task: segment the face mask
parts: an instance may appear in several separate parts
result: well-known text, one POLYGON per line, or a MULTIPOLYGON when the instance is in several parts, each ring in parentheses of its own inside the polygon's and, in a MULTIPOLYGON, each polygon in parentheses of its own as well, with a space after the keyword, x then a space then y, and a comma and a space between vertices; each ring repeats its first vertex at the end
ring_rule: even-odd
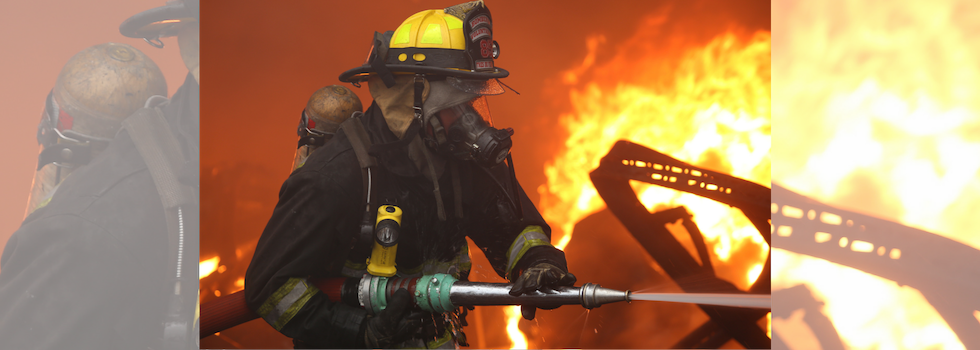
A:
POLYGON ((492 167, 502 162, 507 156, 512 146, 510 137, 513 133, 512 129, 499 130, 493 127, 485 97, 479 97, 468 102, 439 111, 430 121, 433 133, 433 137, 427 140, 431 147, 442 153, 461 160, 472 160, 485 167, 492 167))

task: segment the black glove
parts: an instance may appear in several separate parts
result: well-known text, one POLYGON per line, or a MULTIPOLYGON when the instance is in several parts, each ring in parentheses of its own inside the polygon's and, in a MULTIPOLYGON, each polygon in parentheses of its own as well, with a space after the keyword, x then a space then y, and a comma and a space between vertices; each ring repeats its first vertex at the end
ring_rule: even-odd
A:
POLYGON ((366 321, 363 338, 366 346, 372 349, 388 348, 411 338, 421 327, 423 318, 425 314, 421 312, 410 313, 411 303, 411 297, 408 291, 404 289, 399 289, 391 297, 386 308, 366 321))
MULTIPOLYGON (((509 293, 514 296, 518 296, 522 294, 546 288, 553 289, 560 286, 572 286, 576 281, 575 276, 562 268, 551 263, 545 262, 539 262, 526 269, 514 283, 509 293)), ((533 320, 536 310, 535 306, 527 305, 521 305, 522 316, 528 320, 533 320)), ((553 309, 561 305, 549 306, 540 305, 536 308, 548 309, 553 309)))

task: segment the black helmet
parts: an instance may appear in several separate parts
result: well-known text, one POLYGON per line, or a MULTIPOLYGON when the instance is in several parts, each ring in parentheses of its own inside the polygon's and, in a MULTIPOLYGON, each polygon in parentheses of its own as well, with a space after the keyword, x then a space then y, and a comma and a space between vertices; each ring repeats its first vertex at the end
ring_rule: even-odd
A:
POLYGON ((200 21, 200 0, 168 0, 164 6, 153 8, 134 15, 124 21, 119 28, 121 34, 127 37, 136 38, 141 38, 155 47, 161 47, 164 45, 158 39, 176 35, 180 28, 178 24, 191 21, 200 21))

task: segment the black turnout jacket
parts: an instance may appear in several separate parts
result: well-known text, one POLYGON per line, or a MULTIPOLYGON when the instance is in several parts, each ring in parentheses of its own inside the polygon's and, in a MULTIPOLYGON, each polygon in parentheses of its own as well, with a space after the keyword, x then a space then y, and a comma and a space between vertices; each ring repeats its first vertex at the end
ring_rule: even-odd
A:
MULTIPOLYGON (((293 172, 281 187, 278 203, 259 241, 246 275, 245 295, 249 306, 285 335, 314 347, 362 347, 364 342, 357 337, 366 314, 364 310, 331 300, 308 281, 318 278, 342 277, 344 266, 364 262, 363 257, 350 256, 364 211, 362 175, 357 158, 344 131, 340 128, 333 139, 313 153, 302 167, 293 172)), ((439 221, 432 181, 424 176, 409 158, 406 147, 378 154, 378 161, 384 175, 377 180, 380 189, 379 204, 396 204, 404 211, 396 258, 400 276, 406 271, 418 271, 418 267, 426 263, 451 261, 466 250, 466 237, 470 237, 483 252, 499 275, 505 276, 507 271, 507 251, 526 227, 537 224, 550 240, 550 229, 524 192, 519 189, 522 212, 519 216, 501 187, 513 193, 507 167, 503 164, 491 169, 481 169, 473 162, 457 162, 461 186, 462 219, 456 215, 451 171, 448 165, 439 180, 447 221, 439 221), (490 176, 495 176, 502 185, 498 185, 490 176)), ((398 140, 388 128, 379 107, 374 103, 361 119, 374 145, 398 140)), ((515 274, 536 261, 547 260, 565 267, 564 253, 549 245, 531 247, 511 269, 515 274)), ((465 280, 469 266, 460 266, 458 276, 465 280)))
MULTIPOLYGON (((164 210, 151 175, 128 133, 123 128, 102 153, 75 171, 62 182, 47 205, 32 212, 6 243, 0 262, 0 349, 161 349, 164 332, 163 320, 167 311, 169 272, 167 268, 170 250, 164 210)), ((188 161, 183 169, 177 169, 181 182, 197 187, 199 127, 199 87, 192 75, 187 75, 186 81, 162 110, 188 161)), ((184 273, 196 275, 197 235, 197 207, 183 209, 187 230, 184 273)), ((198 286, 192 285, 183 292, 193 295, 198 286)), ((186 308, 193 311, 194 296, 186 308)))

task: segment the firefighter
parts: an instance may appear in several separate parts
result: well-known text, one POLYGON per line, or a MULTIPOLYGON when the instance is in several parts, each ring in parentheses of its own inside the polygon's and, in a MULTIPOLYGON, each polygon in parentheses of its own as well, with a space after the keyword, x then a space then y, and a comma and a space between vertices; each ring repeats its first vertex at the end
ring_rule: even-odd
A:
MULTIPOLYGON (((314 286, 320 278, 359 277, 366 273, 371 249, 371 229, 380 205, 395 205, 403 211, 395 261, 397 277, 417 277, 424 274, 445 273, 466 281, 471 266, 466 238, 471 238, 486 256, 498 274, 514 282, 513 295, 574 283, 576 278, 568 272, 563 252, 550 245, 550 229, 515 179, 509 154, 512 131, 493 128, 485 96, 504 93, 498 80, 509 73, 493 65, 500 48, 492 39, 492 16, 481 0, 437 10, 422 11, 408 18, 394 32, 377 33, 366 64, 342 73, 341 82, 367 83, 374 101, 365 113, 344 122, 331 141, 311 154, 303 167, 293 172, 281 187, 279 201, 257 245, 246 275, 246 304, 282 334, 293 338, 297 348, 356 347, 381 348, 399 347, 452 348, 466 343, 458 319, 466 315, 464 310, 445 314, 427 314, 414 307, 406 290, 397 291, 378 315, 329 298, 314 286)), ((534 307, 522 307, 524 318, 534 318, 534 307)))
MULTIPOLYGON (((75 140, 92 148, 88 164, 74 167, 45 205, 31 212, 7 243, 0 258, 0 347, 14 349, 131 349, 196 348, 195 322, 197 279, 196 253, 198 220, 197 197, 199 125, 198 1, 168 1, 166 5, 134 15, 120 26, 121 33, 162 47, 160 38, 175 35, 189 74, 172 98, 146 97, 147 93, 166 95, 166 87, 147 83, 155 80, 112 80, 112 74, 129 74, 123 63, 115 71, 97 64, 91 68, 70 70, 72 74, 62 76, 54 92, 41 129, 42 142, 72 151, 75 140), (102 129, 101 119, 86 119, 99 112, 115 119, 102 129), (100 105, 89 98, 91 94, 108 92, 100 105), (144 84, 148 87, 137 95, 124 97, 116 95, 131 93, 144 84), (82 79, 75 75, 99 73, 104 68, 104 74, 82 79), (135 105, 138 109, 114 125, 135 105), (171 181, 156 181, 164 173, 171 181)), ((133 62, 143 57, 121 45, 110 45, 107 58, 133 62)), ((63 158, 57 158, 59 165, 70 164, 63 158)), ((57 151, 58 157, 69 153, 57 151)))
POLYGON ((306 160, 313 151, 322 146, 332 138, 341 123, 345 121, 355 112, 362 112, 363 108, 360 99, 348 88, 338 85, 331 85, 317 90, 310 98, 306 107, 301 114, 299 125, 297 129, 298 143, 291 169, 294 170, 304 165, 306 160))

